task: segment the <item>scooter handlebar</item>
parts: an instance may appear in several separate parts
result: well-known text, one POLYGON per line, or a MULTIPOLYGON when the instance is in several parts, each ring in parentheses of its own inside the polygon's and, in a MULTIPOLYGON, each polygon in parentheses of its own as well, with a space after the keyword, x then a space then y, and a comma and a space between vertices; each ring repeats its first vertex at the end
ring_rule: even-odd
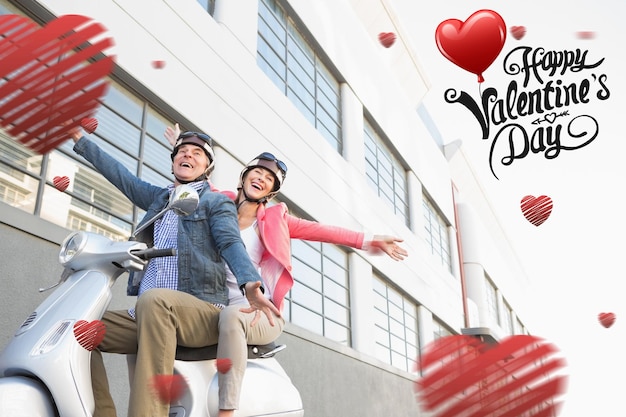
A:
POLYGON ((144 250, 133 251, 132 254, 140 258, 145 260, 160 257, 172 256, 176 256, 176 249, 174 248, 161 249, 153 248, 149 248, 144 250))

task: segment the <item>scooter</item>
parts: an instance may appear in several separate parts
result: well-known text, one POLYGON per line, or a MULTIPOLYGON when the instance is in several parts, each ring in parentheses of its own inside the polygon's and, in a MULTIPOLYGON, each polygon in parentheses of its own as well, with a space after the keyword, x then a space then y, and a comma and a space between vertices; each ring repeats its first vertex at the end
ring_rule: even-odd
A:
MULTIPOLYGON (((91 381, 90 364, 91 351, 100 343, 106 330, 100 320, 112 300, 112 287, 119 276, 128 271, 142 271, 152 257, 175 255, 175 250, 148 248, 145 243, 133 240, 117 242, 98 234, 80 231, 70 234, 61 245, 59 261, 65 268, 58 283, 40 291, 55 290, 26 319, 17 330, 12 339, 0 354, 0 417, 91 417, 95 407, 91 381)), ((249 346, 249 358, 241 392, 242 404, 235 417, 267 416, 282 417, 299 417, 304 415, 300 394, 273 355, 285 347, 272 344, 267 346, 249 346)), ((209 417, 218 415, 218 396, 216 346, 193 349, 178 346, 174 372, 185 383, 180 395, 170 403, 170 417, 209 417)), ((147 223, 153 223, 169 209, 182 216, 191 214, 198 205, 198 194, 193 188, 181 184, 172 194, 166 208, 147 223)), ((129 356, 129 375, 132 375, 132 356, 129 356)))

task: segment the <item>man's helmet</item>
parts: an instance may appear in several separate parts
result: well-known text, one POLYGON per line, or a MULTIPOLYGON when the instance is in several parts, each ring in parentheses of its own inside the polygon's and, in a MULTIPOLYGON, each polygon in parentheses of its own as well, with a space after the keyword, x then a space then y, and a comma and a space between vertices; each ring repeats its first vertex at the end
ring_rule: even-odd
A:
POLYGON ((271 153, 267 152, 264 152, 248 163, 241 173, 239 181, 238 189, 241 189, 244 194, 245 199, 248 201, 263 203, 268 201, 276 195, 280 189, 286 177, 287 171, 287 166, 283 161, 279 160, 271 153), (257 167, 265 168, 273 174, 275 180, 272 192, 267 196, 260 200, 253 200, 248 197, 243 189, 243 184, 245 177, 250 170, 257 167))

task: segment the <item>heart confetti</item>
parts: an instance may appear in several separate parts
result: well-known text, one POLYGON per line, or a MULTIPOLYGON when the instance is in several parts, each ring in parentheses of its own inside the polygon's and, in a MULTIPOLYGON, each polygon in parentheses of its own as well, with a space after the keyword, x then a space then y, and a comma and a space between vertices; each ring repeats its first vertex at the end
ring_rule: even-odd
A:
POLYGON ((73 329, 75 337, 79 344, 88 351, 91 351, 97 347, 102 341, 106 332, 106 326, 99 320, 95 320, 91 322, 88 322, 84 320, 79 320, 74 325, 73 329))
POLYGON ((160 69, 164 68, 165 64, 165 61, 163 60, 153 60, 152 62, 152 66, 156 69, 160 69))
POLYGON ((390 47, 395 43, 396 37, 395 33, 391 32, 380 32, 378 36, 379 41, 385 48, 389 48, 390 47))
POLYGON ((166 404, 170 404, 181 398, 187 388, 187 384, 184 377, 178 373, 173 375, 155 375, 152 380, 152 386, 158 399, 166 404))
POLYGON ((420 406, 427 410, 432 417, 489 417, 522 416, 536 417, 557 415, 561 404, 554 401, 566 392, 567 376, 558 373, 565 367, 566 361, 558 356, 558 349, 540 338, 527 335, 514 335, 503 340, 498 344, 490 345, 482 343, 479 339, 469 336, 445 336, 426 346, 418 366, 422 377, 415 382, 415 389, 420 406))
POLYGON ((216 367, 218 371, 222 374, 224 374, 228 372, 231 368, 232 364, 231 360, 228 358, 218 358, 216 361, 216 367))
POLYGON ((53 184, 56 189, 61 192, 63 192, 68 188, 70 181, 69 177, 65 176, 55 176, 53 179, 53 184))
POLYGON ((576 31, 576 35, 579 39, 586 40, 593 39, 595 36, 595 32, 593 31, 578 31, 577 33, 576 31))
POLYGON ((104 36, 105 28, 87 17, 79 15, 63 15, 51 21, 44 27, 40 27, 26 17, 8 14, 0 16, 0 113, 0 126, 6 128, 8 133, 35 152, 45 154, 70 138, 68 132, 79 126, 80 120, 93 114, 105 95, 109 85, 107 77, 113 69, 114 61, 113 56, 104 56, 104 51, 113 45, 112 39, 104 36))
POLYGON ((517 40, 520 40, 525 36, 526 32, 526 28, 523 26, 511 26, 510 31, 511 35, 517 40))
POLYGON ((98 125, 98 120, 95 118, 82 118, 80 122, 81 127, 88 133, 90 134, 94 132, 97 129, 98 125))
POLYGON ((614 323, 616 319, 616 318, 615 314, 611 312, 607 313, 602 312, 598 315, 598 319, 602 325, 606 328, 607 328, 611 327, 614 323))
POLYGON ((550 197, 543 195, 535 198, 534 196, 528 195, 521 200, 521 209, 524 216, 531 224, 538 226, 545 222, 550 215, 553 207, 553 203, 550 197))

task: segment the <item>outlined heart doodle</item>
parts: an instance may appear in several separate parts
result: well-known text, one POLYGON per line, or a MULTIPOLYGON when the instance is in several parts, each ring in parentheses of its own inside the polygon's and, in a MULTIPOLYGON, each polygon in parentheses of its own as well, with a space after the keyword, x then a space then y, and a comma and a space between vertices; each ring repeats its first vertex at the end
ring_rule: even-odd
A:
POLYGON ((523 197, 520 204, 523 215, 530 223, 536 226, 543 224, 549 217, 553 208, 553 203, 550 197, 543 195, 536 197, 529 195, 523 197))
POLYGON ((69 139, 68 131, 79 126, 80 120, 93 115, 107 91, 109 84, 107 77, 113 69, 114 57, 104 55, 104 51, 113 46, 113 39, 102 36, 106 31, 104 27, 90 18, 79 15, 63 15, 40 27, 26 17, 15 15, 1 15, 0 20, 0 115, 0 125, 7 129, 7 133, 32 150, 41 154, 45 154, 69 139))
POLYGON ((551 112, 553 113, 546 114, 543 118, 551 124, 554 122, 557 116, 555 112, 551 112))

